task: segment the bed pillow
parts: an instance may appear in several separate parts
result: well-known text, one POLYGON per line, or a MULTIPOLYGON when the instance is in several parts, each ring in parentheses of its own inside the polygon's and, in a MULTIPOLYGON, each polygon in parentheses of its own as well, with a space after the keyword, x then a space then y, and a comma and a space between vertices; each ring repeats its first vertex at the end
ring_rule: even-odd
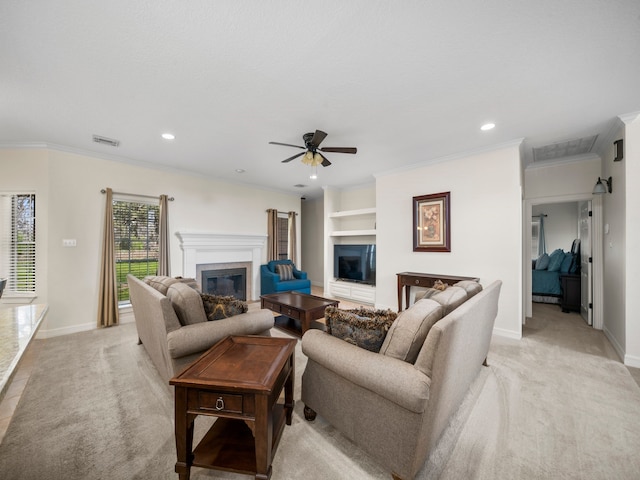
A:
POLYGON ((549 262, 549 256, 545 253, 544 253, 537 259, 535 267, 535 270, 545 270, 548 268, 549 262))
POLYGON ((549 264, 547 268, 551 272, 560 270, 562 263, 564 259, 564 251, 561 249, 555 249, 549 256, 549 264))
POLYGON ((564 257, 560 268, 560 272, 563 273, 569 273, 570 270, 573 262, 574 256, 574 254, 568 252, 564 254, 564 257))

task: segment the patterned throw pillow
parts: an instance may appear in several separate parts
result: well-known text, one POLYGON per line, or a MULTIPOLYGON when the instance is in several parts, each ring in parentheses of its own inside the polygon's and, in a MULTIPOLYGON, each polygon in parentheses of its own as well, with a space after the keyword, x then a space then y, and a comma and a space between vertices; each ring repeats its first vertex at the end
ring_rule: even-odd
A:
POLYGON ((294 280, 293 269, 293 265, 289 264, 276 264, 276 273, 280 276, 280 280, 283 281, 294 280))
POLYGON ((222 296, 206 294, 201 294, 206 317, 210 321, 227 318, 247 312, 248 308, 248 304, 232 296, 222 296))
POLYGON ((328 333, 347 342, 367 350, 374 352, 379 352, 387 333, 397 316, 396 313, 390 310, 375 310, 360 308, 346 310, 342 310, 336 307, 326 307, 325 312, 326 323, 328 333))

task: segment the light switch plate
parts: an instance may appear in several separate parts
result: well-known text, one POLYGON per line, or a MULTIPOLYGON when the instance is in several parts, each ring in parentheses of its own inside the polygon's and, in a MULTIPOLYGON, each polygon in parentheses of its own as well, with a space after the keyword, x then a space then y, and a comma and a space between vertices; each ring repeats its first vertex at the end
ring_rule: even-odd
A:
POLYGON ((76 244, 76 239, 63 239, 62 242, 63 247, 76 247, 77 243, 76 244))

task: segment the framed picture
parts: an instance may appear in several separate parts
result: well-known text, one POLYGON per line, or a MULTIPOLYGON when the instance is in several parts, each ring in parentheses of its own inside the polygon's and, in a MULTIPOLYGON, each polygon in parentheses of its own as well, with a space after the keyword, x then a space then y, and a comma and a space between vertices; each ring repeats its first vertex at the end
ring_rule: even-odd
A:
POLYGON ((413 197, 413 231, 414 233, 413 252, 451 252, 450 213, 450 192, 440 193, 413 197))

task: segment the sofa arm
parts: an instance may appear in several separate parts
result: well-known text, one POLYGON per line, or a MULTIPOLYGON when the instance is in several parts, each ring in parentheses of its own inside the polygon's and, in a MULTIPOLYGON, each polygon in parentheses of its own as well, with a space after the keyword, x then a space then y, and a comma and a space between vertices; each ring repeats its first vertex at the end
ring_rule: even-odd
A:
POLYGON ((413 412, 422 413, 429 397, 430 379, 411 364, 400 360, 363 349, 332 336, 320 330, 307 330, 302 339, 302 351, 309 359, 348 381, 373 392, 398 405, 413 412))
POLYGON ((169 354, 174 359, 204 351, 211 347, 224 338, 230 335, 257 335, 269 330, 274 326, 274 318, 272 312, 266 309, 259 310, 245 313, 224 319, 193 324, 184 326, 167 334, 167 339, 169 354))

